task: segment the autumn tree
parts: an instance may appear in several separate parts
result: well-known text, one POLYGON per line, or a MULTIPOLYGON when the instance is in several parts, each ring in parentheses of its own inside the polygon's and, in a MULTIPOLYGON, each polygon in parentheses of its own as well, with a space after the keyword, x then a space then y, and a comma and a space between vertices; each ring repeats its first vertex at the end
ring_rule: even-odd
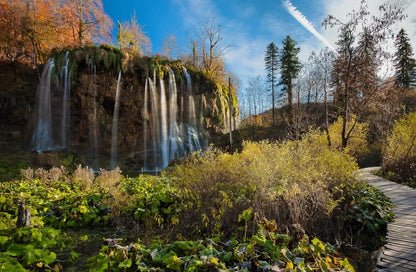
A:
POLYGON ((279 65, 278 51, 278 47, 272 42, 267 46, 265 54, 265 68, 267 73, 266 75, 267 81, 270 85, 270 89, 272 98, 272 126, 275 126, 275 89, 277 82, 276 83, 277 72, 279 65))
POLYGON ((23 52, 23 43, 22 34, 20 30, 20 25, 22 18, 22 14, 25 14, 25 6, 23 1, 1 1, 0 4, 0 40, 1 54, 8 59, 12 60, 17 57, 20 52, 23 52))
POLYGON ((162 45, 162 55, 168 58, 168 59, 172 59, 176 56, 177 46, 177 40, 175 36, 172 33, 170 34, 164 38, 162 45))
POLYGON ((44 61, 53 48, 62 49, 87 43, 109 41, 111 37, 112 20, 105 14, 101 0, 39 0, 35 1, 17 0, 12 1, 1 1, 0 6, 0 46, 2 49, 1 54, 10 59, 32 59, 33 63, 37 65, 37 60, 44 61))
POLYGON ((394 65, 396 71, 395 74, 395 81, 397 86, 402 87, 408 88, 415 85, 416 78, 415 71, 416 67, 416 63, 413 54, 413 50, 411 46, 410 41, 407 34, 403 28, 402 28, 397 35, 395 40, 395 44, 394 65))
POLYGON ((123 22, 119 28, 120 36, 119 42, 121 51, 128 49, 136 52, 139 56, 143 55, 147 55, 151 54, 151 49, 152 45, 149 37, 145 33, 142 26, 138 22, 135 13, 131 16, 130 21, 123 22))
POLYGON ((103 5, 101 0, 64 0, 62 7, 62 16, 67 19, 66 23, 72 30, 73 37, 80 46, 88 42, 109 42, 111 38, 111 31, 113 24, 111 19, 104 11, 103 5))
POLYGON ((229 46, 224 45, 220 25, 216 23, 216 16, 212 15, 200 26, 196 32, 196 37, 191 39, 190 49, 192 54, 189 58, 193 65, 205 71, 208 76, 219 78, 224 82, 228 82, 228 74, 225 70, 225 66, 223 57, 229 46))
POLYGON ((297 43, 288 34, 282 42, 282 48, 280 56, 280 65, 281 77, 278 85, 283 85, 283 91, 286 91, 287 95, 288 103, 288 107, 289 121, 291 122, 293 118, 293 91, 292 93, 294 79, 296 78, 301 68, 301 64, 299 60, 298 55, 300 51, 300 47, 296 47, 297 43))

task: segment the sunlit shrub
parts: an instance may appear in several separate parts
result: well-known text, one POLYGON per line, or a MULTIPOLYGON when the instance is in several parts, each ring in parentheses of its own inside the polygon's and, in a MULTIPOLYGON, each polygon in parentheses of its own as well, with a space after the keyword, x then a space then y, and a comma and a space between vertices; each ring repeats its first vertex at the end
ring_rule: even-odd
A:
MULTIPOLYGON (((346 123, 346 133, 351 132, 348 140, 347 145, 344 151, 350 155, 355 157, 359 159, 364 157, 369 151, 367 139, 368 127, 368 123, 362 123, 357 121, 355 116, 352 116, 350 120, 346 123)), ((342 151, 342 134, 343 118, 339 116, 338 120, 329 126, 329 131, 331 143, 331 147, 342 151)), ((326 131, 320 137, 316 138, 320 143, 328 145, 328 141, 326 131)))
POLYGON ((78 182, 82 184, 84 188, 86 188, 91 187, 95 179, 95 175, 92 169, 87 166, 85 167, 80 166, 82 165, 78 165, 77 169, 74 171, 71 178, 73 182, 78 182))
POLYGON ((383 151, 383 161, 382 165, 383 171, 388 172, 390 171, 399 175, 400 175, 403 180, 409 182, 414 185, 416 185, 416 111, 405 116, 396 123, 391 133, 387 138, 386 145, 383 151))
POLYGON ((215 150, 206 151, 203 156, 196 155, 183 165, 177 166, 172 174, 176 179, 175 184, 189 193, 193 199, 193 206, 188 215, 194 220, 199 220, 198 231, 209 234, 233 231, 239 225, 236 221, 239 214, 250 206, 254 208, 254 213, 253 227, 262 218, 275 219, 278 227, 282 232, 293 228, 294 223, 301 229, 313 230, 317 221, 328 216, 341 198, 340 192, 346 184, 355 182, 350 176, 357 168, 355 161, 345 153, 330 149, 326 146, 318 143, 313 139, 321 135, 312 133, 301 141, 280 143, 260 142, 261 143, 245 142, 241 153, 231 155, 215 150))
MULTIPOLYGON (((51 182, 55 182, 61 180, 66 179, 66 171, 65 167, 61 166, 60 168, 56 167, 53 167, 49 170, 44 169, 42 168, 38 168, 35 172, 35 177, 41 181, 45 183, 51 182)), ((24 174, 24 171, 20 173, 24 174)))
POLYGON ((34 176, 34 172, 32 168, 30 167, 26 169, 22 169, 20 170, 21 176, 22 178, 28 180, 33 180, 34 176))

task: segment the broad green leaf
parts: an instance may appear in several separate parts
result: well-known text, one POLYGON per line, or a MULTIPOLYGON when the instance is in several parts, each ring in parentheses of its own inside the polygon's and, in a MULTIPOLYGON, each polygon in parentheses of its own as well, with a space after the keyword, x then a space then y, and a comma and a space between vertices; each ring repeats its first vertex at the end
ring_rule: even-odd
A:
POLYGON ((121 268, 130 268, 132 264, 132 260, 129 258, 119 263, 118 267, 121 268))

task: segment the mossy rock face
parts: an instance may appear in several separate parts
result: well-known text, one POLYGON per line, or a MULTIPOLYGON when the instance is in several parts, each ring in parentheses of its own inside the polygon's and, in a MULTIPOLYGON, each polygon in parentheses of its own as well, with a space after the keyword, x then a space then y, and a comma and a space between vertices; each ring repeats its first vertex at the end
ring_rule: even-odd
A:
POLYGON ((35 101, 38 82, 38 77, 37 70, 28 65, 12 62, 1 62, 0 63, 0 146, 0 150, 18 150, 26 147, 26 142, 30 139, 26 132, 31 130, 31 124, 35 101))

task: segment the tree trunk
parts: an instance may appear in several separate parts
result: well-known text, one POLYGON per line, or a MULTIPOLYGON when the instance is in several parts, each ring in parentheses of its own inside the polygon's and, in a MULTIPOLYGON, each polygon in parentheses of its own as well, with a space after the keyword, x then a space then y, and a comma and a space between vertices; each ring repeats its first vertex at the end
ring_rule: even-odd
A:
POLYGON ((29 209, 25 207, 25 203, 23 201, 19 201, 18 206, 18 215, 16 224, 18 228, 22 227, 26 227, 30 225, 31 213, 30 209, 29 209))
POLYGON ((287 86, 288 100, 288 107, 289 123, 292 124, 293 122, 293 99, 292 86, 290 81, 287 86))
POLYGON ((233 105, 231 89, 231 80, 229 76, 229 79, 229 113, 229 129, 230 147, 230 151, 231 151, 233 147, 232 132, 232 109, 233 105))
POLYGON ((331 147, 332 143, 331 144, 331 139, 329 129, 328 112, 327 92, 326 85, 327 79, 327 75, 325 72, 324 85, 324 100, 325 118, 325 130, 327 134, 327 136, 328 146, 331 147))

